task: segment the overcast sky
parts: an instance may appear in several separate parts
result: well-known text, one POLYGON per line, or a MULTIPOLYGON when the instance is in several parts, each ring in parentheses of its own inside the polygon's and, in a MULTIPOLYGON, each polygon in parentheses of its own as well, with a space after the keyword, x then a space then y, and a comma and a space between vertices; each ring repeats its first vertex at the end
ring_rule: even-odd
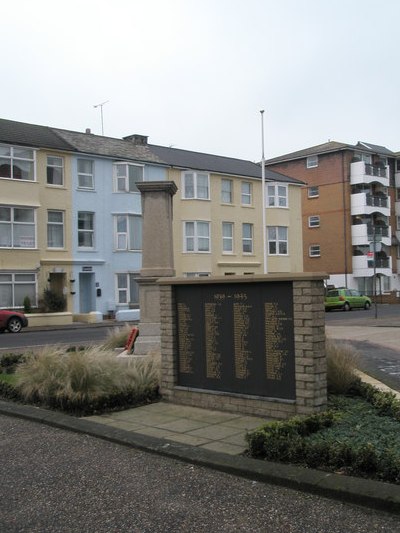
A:
POLYGON ((101 134, 101 112, 94 105, 108 101, 103 107, 105 136, 120 137, 136 133, 148 135, 150 143, 253 160, 261 158, 261 109, 265 109, 265 156, 269 158, 332 140, 351 143, 361 140, 383 145, 394 151, 400 150, 400 89, 399 46, 400 0, 67 0, 0 0, 1 23, 0 42, 1 57, 0 118, 83 131, 90 127, 93 133, 101 134))

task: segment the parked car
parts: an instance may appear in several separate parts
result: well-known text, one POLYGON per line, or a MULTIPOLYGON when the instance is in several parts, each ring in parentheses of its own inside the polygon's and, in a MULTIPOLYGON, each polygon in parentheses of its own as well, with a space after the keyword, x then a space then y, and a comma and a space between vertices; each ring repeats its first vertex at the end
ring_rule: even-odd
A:
POLYGON ((327 291, 325 297, 325 311, 329 311, 333 309, 341 309, 344 311, 349 311, 353 308, 363 308, 367 310, 371 307, 371 300, 368 296, 362 295, 359 291, 345 288, 339 288, 337 289, 332 289, 327 291))
POLYGON ((0 310, 0 332, 7 330, 12 333, 16 333, 20 332, 22 328, 28 326, 28 320, 26 316, 21 312, 5 310, 0 310))

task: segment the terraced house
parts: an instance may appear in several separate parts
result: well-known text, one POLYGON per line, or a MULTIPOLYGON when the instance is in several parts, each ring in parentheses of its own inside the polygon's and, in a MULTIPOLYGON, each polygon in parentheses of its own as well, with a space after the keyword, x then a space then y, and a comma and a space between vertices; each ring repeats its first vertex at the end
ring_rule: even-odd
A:
MULTIPOLYGON (((36 307, 46 287, 67 297, 67 310, 76 315, 96 311, 107 316, 121 309, 139 306, 137 278, 140 274, 142 241, 141 198, 136 186, 137 182, 173 180, 179 189, 173 200, 174 261, 177 275, 192 276, 245 274, 259 274, 263 272, 263 252, 261 167, 253 162, 148 144, 147 136, 133 135, 120 139, 94 135, 88 130, 82 133, 0 119, 0 214, 0 307, 21 307, 26 295, 36 307)), ((303 270, 301 227, 301 181, 267 170, 267 272, 298 272, 303 270)))
POLYGON ((357 289, 364 293, 386 295, 385 299, 397 301, 400 289, 400 281, 398 275, 400 264, 400 161, 397 154, 384 147, 365 142, 359 142, 354 145, 331 141, 327 143, 277 157, 266 162, 270 169, 303 180, 307 185, 302 194, 304 254, 304 271, 327 271, 330 275, 329 284, 357 289))

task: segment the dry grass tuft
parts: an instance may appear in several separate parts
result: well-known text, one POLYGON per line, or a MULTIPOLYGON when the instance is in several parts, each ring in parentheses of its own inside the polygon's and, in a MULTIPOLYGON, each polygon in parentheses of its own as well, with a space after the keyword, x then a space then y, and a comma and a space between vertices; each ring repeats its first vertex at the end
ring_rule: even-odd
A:
POLYGON ((124 324, 123 326, 119 326, 109 329, 107 337, 103 345, 104 348, 107 349, 121 348, 125 346, 132 329, 132 326, 128 324, 124 324))
POLYGON ((346 394, 359 379, 356 373, 358 366, 359 356, 359 352, 350 345, 348 344, 340 344, 328 339, 326 343, 327 363, 327 372, 328 392, 335 394, 346 394))

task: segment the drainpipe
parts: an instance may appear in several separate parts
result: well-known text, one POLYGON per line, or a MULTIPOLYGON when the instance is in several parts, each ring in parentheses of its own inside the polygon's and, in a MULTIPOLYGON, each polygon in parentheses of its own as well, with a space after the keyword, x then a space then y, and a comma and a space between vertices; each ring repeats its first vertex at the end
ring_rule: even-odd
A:
POLYGON ((347 250, 347 242, 346 219, 346 193, 345 186, 346 182, 345 177, 346 173, 345 164, 345 153, 346 152, 342 151, 342 192, 343 214, 343 229, 344 251, 344 266, 345 282, 345 286, 348 287, 348 280, 347 261, 348 257, 347 250))

